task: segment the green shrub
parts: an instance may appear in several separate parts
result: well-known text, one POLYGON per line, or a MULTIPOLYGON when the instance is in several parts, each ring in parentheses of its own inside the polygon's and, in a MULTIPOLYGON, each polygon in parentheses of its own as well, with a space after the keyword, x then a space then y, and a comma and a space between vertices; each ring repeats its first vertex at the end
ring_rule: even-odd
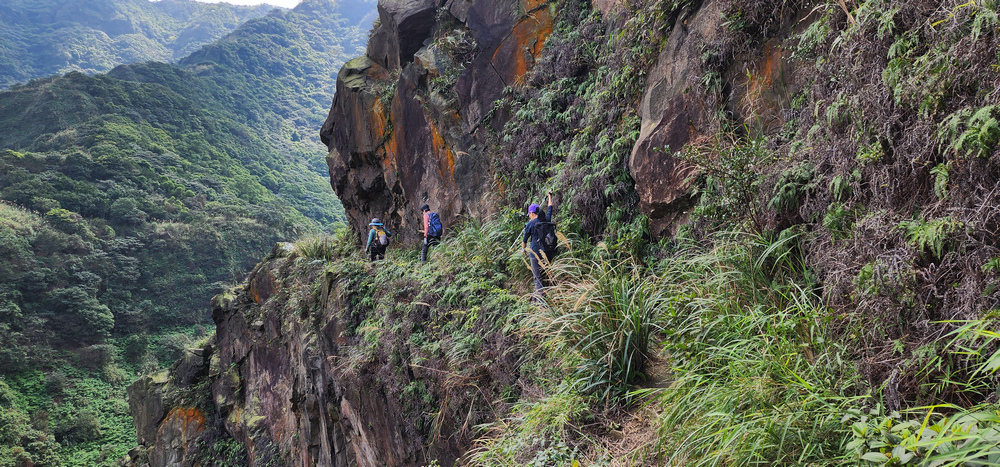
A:
POLYGON ((1000 418, 995 410, 970 411, 953 405, 940 405, 903 412, 884 413, 884 408, 880 405, 866 413, 851 411, 844 418, 844 422, 850 422, 850 430, 853 438, 845 447, 848 459, 862 462, 866 465, 931 465, 980 466, 1000 464, 1000 418), (952 414, 935 413, 938 409, 952 414))
POLYGON ((855 160, 862 166, 873 164, 881 160, 885 154, 884 150, 880 142, 868 145, 860 146, 856 155, 855 160))
POLYGON ((71 342, 82 344, 97 342, 105 338, 109 337, 114 326, 114 317, 109 308, 101 302, 88 291, 80 287, 70 287, 53 290, 47 294, 47 301, 55 313, 53 317, 56 332, 71 342))
POLYGON ((99 414, 95 410, 87 408, 75 413, 70 413, 62 412, 53 422, 52 431, 60 441, 67 441, 75 443, 80 443, 97 440, 102 437, 101 430, 102 426, 99 414))
POLYGON ((469 455, 469 466, 500 466, 511 467, 528 465, 541 467, 555 465, 579 465, 572 462, 583 456, 567 444, 577 433, 582 420, 589 414, 588 399, 572 388, 572 384, 564 384, 557 387, 554 394, 534 402, 523 402, 516 404, 507 419, 496 422, 494 426, 504 429, 501 436, 487 436, 479 439, 469 455))
POLYGON ((832 203, 823 218, 823 225, 833 234, 834 238, 842 239, 850 237, 853 226, 857 216, 854 210, 849 209, 844 205, 840 203, 832 203))
POLYGON ((695 191, 700 197, 699 204, 692 213, 695 217, 702 217, 729 225, 737 220, 759 224, 762 208, 756 200, 761 181, 761 173, 764 167, 773 160, 774 154, 767 149, 766 140, 762 138, 741 138, 734 135, 721 134, 710 143, 702 146, 689 145, 677 154, 678 158, 697 167, 704 184, 695 191))

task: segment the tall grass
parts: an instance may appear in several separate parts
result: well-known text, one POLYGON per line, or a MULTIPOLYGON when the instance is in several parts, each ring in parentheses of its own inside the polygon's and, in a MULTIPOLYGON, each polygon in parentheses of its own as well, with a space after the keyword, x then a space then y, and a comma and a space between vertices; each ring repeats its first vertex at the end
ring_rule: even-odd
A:
POLYGON ((295 243, 295 251, 303 257, 314 260, 332 261, 339 258, 346 258, 353 254, 357 253, 358 249, 354 243, 349 229, 346 226, 336 229, 332 235, 324 234, 303 238, 295 243))
POLYGON ((797 236, 788 234, 774 238, 726 235, 716 237, 713 249, 704 252, 691 247, 662 263, 663 283, 669 284, 675 300, 668 324, 674 331, 665 346, 673 361, 673 384, 655 397, 662 410, 657 462, 666 465, 798 465, 828 462, 842 453, 848 437, 841 419, 852 402, 854 379, 847 371, 841 348, 829 342, 823 321, 827 314, 819 297, 812 292, 807 273, 797 255, 797 236))
POLYGON ((534 325, 549 348, 558 355, 564 355, 580 391, 595 394, 606 403, 627 396, 629 385, 645 379, 644 368, 651 356, 651 345, 662 328, 657 316, 667 304, 667 289, 660 284, 659 280, 630 260, 611 260, 594 263, 573 258, 556 261, 550 269, 558 284, 550 292, 549 306, 543 307, 533 318, 534 325))
POLYGON ((517 260, 516 253, 521 240, 519 235, 525 220, 518 210, 506 210, 489 219, 468 218, 450 230, 451 234, 445 237, 439 245, 431 249, 431 260, 437 257, 446 261, 461 264, 475 264, 491 267, 498 263, 504 264, 517 260))

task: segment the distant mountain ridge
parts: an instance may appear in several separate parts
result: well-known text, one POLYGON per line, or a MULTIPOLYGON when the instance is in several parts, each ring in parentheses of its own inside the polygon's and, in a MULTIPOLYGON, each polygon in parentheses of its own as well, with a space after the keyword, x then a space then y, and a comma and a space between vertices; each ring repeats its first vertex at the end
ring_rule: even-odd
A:
POLYGON ((226 35, 250 19, 262 17, 275 7, 269 5, 237 6, 225 3, 210 4, 187 0, 166 0, 155 2, 143 0, 0 0, 0 89, 32 79, 79 70, 89 74, 108 71, 118 65, 151 60, 169 62, 185 57, 199 48, 226 35))
POLYGON ((135 445, 135 433, 124 407, 124 385, 138 372, 151 371, 172 360, 208 319, 208 298, 244 273, 278 241, 292 240, 344 222, 343 210, 326 177, 325 150, 316 137, 339 66, 359 52, 366 34, 330 0, 307 0, 292 10, 276 9, 245 24, 177 64, 149 61, 125 64, 92 76, 76 71, 15 84, 0 93, 0 229, 0 420, 15 420, 0 426, 0 467, 9 458, 30 465, 105 465, 135 445), (32 425, 28 421, 41 412, 50 417, 32 425), (31 400, 30 404, 10 405, 15 400, 31 400), (61 388, 50 392, 49 379, 61 388))

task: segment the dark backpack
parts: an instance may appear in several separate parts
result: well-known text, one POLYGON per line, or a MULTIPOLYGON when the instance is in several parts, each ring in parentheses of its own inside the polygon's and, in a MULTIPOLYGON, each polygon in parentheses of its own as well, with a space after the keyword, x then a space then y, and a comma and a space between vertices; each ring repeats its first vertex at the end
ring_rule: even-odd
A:
POLYGON ((427 235, 430 237, 440 237, 443 232, 443 227, 438 214, 433 212, 428 212, 428 230, 427 235))
POLYGON ((551 258, 556 255, 558 244, 558 239, 556 233, 556 227, 555 223, 549 222, 538 222, 534 228, 535 239, 542 250, 544 250, 547 256, 551 258))

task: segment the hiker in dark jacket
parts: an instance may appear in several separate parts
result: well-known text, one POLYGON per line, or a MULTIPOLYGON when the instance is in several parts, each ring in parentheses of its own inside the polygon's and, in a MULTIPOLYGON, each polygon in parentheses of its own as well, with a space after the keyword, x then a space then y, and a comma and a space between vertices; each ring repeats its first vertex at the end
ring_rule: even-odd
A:
POLYGON ((542 289, 546 286, 548 281, 543 269, 552 258, 554 251, 546 251, 543 247, 539 224, 552 221, 553 209, 552 195, 549 191, 547 213, 541 213, 539 204, 531 204, 528 209, 529 220, 525 226, 522 237, 522 250, 528 252, 534 283, 534 291, 536 298, 543 295, 542 289))
POLYGON ((423 221, 423 228, 424 238, 422 248, 420 262, 426 262, 428 252, 430 247, 439 244, 443 232, 443 228, 438 214, 430 210, 429 205, 425 204, 421 206, 423 221))
POLYGON ((385 228, 381 221, 377 218, 373 218, 370 224, 371 228, 366 245, 366 250, 369 254, 370 261, 384 259, 386 248, 389 243, 389 239, 393 234, 385 228))

